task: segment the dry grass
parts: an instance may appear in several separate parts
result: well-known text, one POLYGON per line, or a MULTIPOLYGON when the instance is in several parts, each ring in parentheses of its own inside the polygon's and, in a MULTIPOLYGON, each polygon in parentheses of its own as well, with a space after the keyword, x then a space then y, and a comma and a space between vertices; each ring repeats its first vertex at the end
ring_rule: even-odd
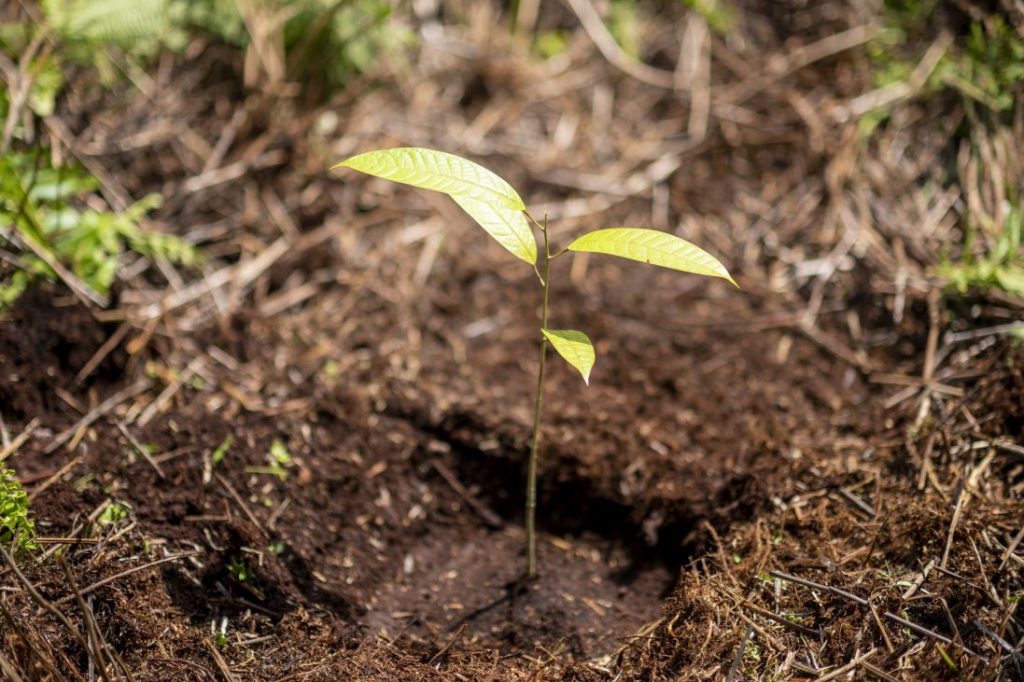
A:
MULTIPOLYGON (((876 1, 736 3, 738 23, 724 35, 675 2, 636 16, 643 61, 618 47, 591 0, 519 3, 518 33, 494 3, 444 0, 399 17, 420 41, 407 57, 387 60, 323 104, 309 102, 283 60, 279 16, 246 15, 254 41, 246 56, 202 42, 144 72, 124 65, 134 80, 115 97, 75 83, 38 131, 53 153, 77 158, 99 177, 113 207, 153 190, 166 198, 149 227, 178 233, 204 248, 202 272, 177 272, 166 263, 125 262, 115 304, 91 313, 113 327, 88 357, 69 360, 75 381, 51 402, 79 413, 69 423, 38 425, 47 408, 4 430, 1 461, 62 452, 25 481, 35 495, 83 476, 95 425, 109 425, 160 479, 190 447, 150 454, 139 435, 201 403, 224 422, 315 415, 317 397, 300 389, 339 348, 353 349, 331 372, 357 376, 340 400, 355 412, 410 393, 448 417, 443 381, 471 396, 481 375, 446 375, 464 363, 474 338, 503 328, 532 302, 510 295, 509 310, 454 329, 430 318, 436 307, 478 309, 441 280, 471 281, 484 272, 511 286, 525 277, 447 204, 370 181, 334 178, 324 169, 346 154, 387 145, 426 145, 480 158, 531 197, 531 212, 551 216, 557 237, 606 224, 641 224, 676 232, 722 255, 743 286, 742 314, 723 320, 714 296, 660 330, 729 341, 730 336, 778 334, 773 362, 784 366, 794 348, 815 347, 837 374, 812 398, 832 411, 833 449, 802 453, 795 439, 776 448, 792 455, 785 484, 772 484, 746 514, 702 510, 693 553, 661 615, 597 659, 577 660, 554 651, 487 649, 440 632, 433 642, 352 632, 346 616, 308 598, 270 626, 255 607, 239 626, 275 637, 218 650, 206 624, 189 623, 161 586, 161 570, 199 571, 201 559, 181 545, 150 555, 150 534, 132 523, 108 531, 95 523, 110 501, 46 517, 65 530, 45 554, 64 546, 74 575, 54 564, 0 567, 0 668, 9 679, 396 679, 847 679, 1024 679, 1021 546, 1024 490, 1020 423, 1024 356, 1001 335, 1019 326, 1024 300, 1000 289, 949 298, 938 268, 946 257, 961 261, 965 230, 974 225, 976 254, 991 252, 1024 185, 1024 98, 1001 115, 927 83, 943 56, 963 44, 957 28, 972 9, 948 9, 904 80, 877 87, 868 50, 886 21, 876 1), (132 605, 120 592, 95 600, 100 582, 130 579, 153 589, 167 632, 147 622, 131 630, 132 605), (855 382, 869 385, 873 434, 842 436, 855 382), (565 50, 546 60, 530 52, 531 34, 565 27, 565 50), (861 120, 882 110, 888 120, 866 135, 861 120), (131 645, 157 647, 149 661, 131 656, 131 645), (231 340, 247 334, 261 342, 256 351, 231 340), (121 378, 97 383, 113 362, 121 378)), ((249 492, 221 477, 223 515, 240 518, 263 545, 285 508, 255 509, 249 492)), ((580 256, 573 264, 571 282, 619 302, 620 275, 580 256)), ((508 421, 480 428, 503 442, 521 438, 515 406, 508 421)), ((0 64, 12 93, 28 73, 16 64, 0 64)), ((613 489, 621 479, 593 464, 595 487, 613 489)), ((1020 33, 1020 9, 1000 10, 1020 33)), ((480 387, 481 400, 509 401, 480 387)))

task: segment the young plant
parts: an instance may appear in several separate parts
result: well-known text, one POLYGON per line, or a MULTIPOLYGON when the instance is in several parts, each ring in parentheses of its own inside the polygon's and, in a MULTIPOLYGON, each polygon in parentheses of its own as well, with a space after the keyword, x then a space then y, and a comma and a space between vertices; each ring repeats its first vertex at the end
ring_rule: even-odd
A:
POLYGON ((587 385, 595 360, 594 347, 587 335, 577 330, 548 328, 551 262, 569 252, 588 252, 612 255, 680 271, 721 278, 737 284, 718 260, 698 247, 673 235, 655 230, 627 227, 613 227, 585 233, 560 250, 553 251, 550 243, 547 215, 539 222, 530 215, 524 202, 510 184, 492 172, 466 159, 447 153, 421 148, 394 148, 363 153, 336 164, 333 168, 346 167, 373 176, 447 194, 508 251, 532 266, 540 283, 542 302, 539 335, 539 358, 527 479, 525 520, 527 547, 527 577, 536 576, 536 540, 535 525, 537 464, 544 391, 545 365, 548 344, 579 373, 587 385), (537 244, 530 223, 538 228, 542 237, 539 265, 537 244))
POLYGON ((198 262, 198 253, 194 246, 176 236, 147 230, 141 224, 147 213, 159 205, 160 195, 152 194, 117 212, 103 209, 98 192, 99 180, 83 169, 72 166, 50 166, 47 155, 38 149, 34 152, 9 151, 0 155, 0 248, 4 257, 0 260, 0 313, 10 306, 30 287, 41 281, 57 279, 58 270, 64 270, 71 276, 63 278, 78 285, 81 294, 102 305, 108 302, 107 295, 116 279, 124 255, 129 252, 186 266, 198 262))
POLYGON ((17 551, 36 549, 34 523, 29 517, 28 496, 14 476, 14 472, 0 465, 0 545, 10 549, 13 545, 17 551))

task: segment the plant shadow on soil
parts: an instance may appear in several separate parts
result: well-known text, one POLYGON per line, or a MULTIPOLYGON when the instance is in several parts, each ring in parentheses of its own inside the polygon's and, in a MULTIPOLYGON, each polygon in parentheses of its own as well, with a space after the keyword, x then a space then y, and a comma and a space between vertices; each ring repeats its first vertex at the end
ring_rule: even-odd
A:
POLYGON ((456 533, 431 530, 403 556, 395 579, 380 590, 362 623, 392 633, 418 634, 433 641, 452 631, 490 646, 533 650, 539 643, 579 658, 612 652, 621 638, 657 617, 662 601, 675 586, 675 573, 687 550, 681 542, 690 529, 682 525, 659 529, 655 543, 644 542, 645 530, 630 520, 632 509, 618 502, 603 498, 582 477, 559 481, 556 494, 541 483, 538 561, 541 575, 535 580, 524 580, 525 534, 521 527, 523 495, 509 494, 509 488, 518 492, 524 474, 521 453, 488 454, 466 443, 459 445, 457 431, 442 427, 431 429, 429 435, 451 445, 452 470, 434 460, 433 467, 459 483, 464 497, 473 494, 469 506, 479 522, 456 533))

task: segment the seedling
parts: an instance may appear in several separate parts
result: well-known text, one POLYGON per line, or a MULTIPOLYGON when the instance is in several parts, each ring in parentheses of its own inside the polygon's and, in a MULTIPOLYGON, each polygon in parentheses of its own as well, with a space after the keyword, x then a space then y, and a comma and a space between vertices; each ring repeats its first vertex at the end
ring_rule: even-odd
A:
POLYGON ((214 466, 220 463, 226 456, 230 450, 234 442, 234 435, 229 433, 215 450, 211 453, 211 461, 214 466))
POLYGON ((0 545, 9 548, 13 547, 19 551, 36 549, 34 523, 28 516, 28 496, 14 476, 14 472, 0 465, 0 545))
POLYGON ((291 466, 293 458, 284 443, 277 439, 275 439, 272 444, 268 456, 269 466, 249 466, 245 467, 245 472, 256 474, 265 474, 277 476, 282 481, 286 480, 288 476, 288 472, 285 467, 291 466))
POLYGON ((128 509, 124 506, 116 502, 111 502, 96 520, 101 524, 106 525, 115 524, 128 516, 128 509))
POLYGON ((255 571, 247 562, 239 558, 236 558, 229 561, 227 568, 230 575, 238 581, 243 583, 254 580, 255 575, 255 571))
POLYGON ((187 266, 198 262, 198 253, 191 244, 175 236, 146 230, 141 225, 146 214, 160 204, 160 195, 153 194, 118 212, 95 208, 101 201, 97 194, 99 181, 83 169, 66 166, 52 167, 46 160, 49 155, 38 151, 34 153, 8 152, 0 155, 0 243, 8 254, 0 267, 0 313, 10 306, 30 287, 41 281, 56 279, 59 272, 66 283, 73 284, 78 294, 102 305, 108 303, 108 294, 117 277, 123 254, 130 252, 187 266))
POLYGON ((631 227, 613 227, 585 233, 560 250, 553 251, 550 243, 547 215, 539 222, 530 215, 524 202, 510 184, 482 166, 452 154, 421 148, 393 148, 360 154, 339 163, 333 168, 346 167, 373 176, 447 194, 509 252, 532 266, 540 283, 542 299, 539 335, 539 358, 527 479, 525 519, 527 550, 527 577, 536 576, 536 539, 535 524, 537 463, 542 413, 547 347, 549 343, 559 355, 578 371, 587 385, 595 362, 594 347, 587 335, 577 330, 548 328, 551 262, 569 252, 588 252, 612 255, 680 271, 721 278, 737 284, 718 260, 697 246, 665 232, 631 227), (541 232, 543 246, 538 265, 538 247, 530 222, 541 232))

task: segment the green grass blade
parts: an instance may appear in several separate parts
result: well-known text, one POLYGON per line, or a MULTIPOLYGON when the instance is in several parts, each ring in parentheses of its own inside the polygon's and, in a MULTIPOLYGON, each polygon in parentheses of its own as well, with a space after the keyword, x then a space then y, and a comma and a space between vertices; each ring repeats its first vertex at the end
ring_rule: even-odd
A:
POLYGON ((525 210, 525 204, 510 184, 488 169, 461 157, 443 152, 422 148, 394 148, 363 153, 336 164, 333 168, 346 167, 377 177, 417 187, 446 193, 452 196, 465 197, 494 206, 519 211, 525 210))
POLYGON ((582 332, 575 330, 555 330, 541 329, 542 334, 548 339, 558 354, 572 366, 579 371, 585 382, 589 386, 589 377, 595 362, 595 350, 589 338, 582 332))
POLYGON ((486 231, 506 249, 519 258, 531 264, 535 264, 537 257, 537 246, 534 235, 522 211, 509 209, 460 195, 452 195, 453 199, 486 231))
POLYGON ((738 286, 726 269, 717 259, 695 245, 668 233, 648 229, 616 227, 597 230, 583 235, 570 244, 568 249, 572 251, 608 254, 685 272, 723 278, 738 286))

